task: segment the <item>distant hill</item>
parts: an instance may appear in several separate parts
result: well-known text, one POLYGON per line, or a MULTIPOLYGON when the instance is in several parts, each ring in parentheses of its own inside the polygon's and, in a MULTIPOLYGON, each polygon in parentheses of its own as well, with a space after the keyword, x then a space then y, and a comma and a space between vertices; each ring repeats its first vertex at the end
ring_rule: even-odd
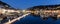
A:
POLYGON ((11 6, 6 3, 1 1, 0 0, 0 5, 4 5, 3 6, 7 5, 9 7, 11 6))
POLYGON ((0 8, 8 9, 19 10, 12 7, 8 4, 4 2, 0 1, 0 8))
POLYGON ((48 9, 46 10, 52 9, 56 9, 54 10, 60 9, 60 4, 56 5, 44 5, 36 6, 28 8, 30 10, 38 9, 36 10, 44 9, 48 9))
MULTIPOLYGON (((46 9, 44 10, 60 10, 60 4, 56 5, 43 5, 31 7, 26 10, 30 10, 33 11, 38 10, 38 11, 42 9, 42 10, 46 9)), ((38 14, 30 13, 35 16, 40 16, 38 12, 38 14)))
MULTIPOLYGON (((15 10, 19 10, 20 9, 16 9, 12 7, 6 3, 5 3, 1 1, 0 2, 0 8, 5 9, 15 10)), ((0 20, 2 17, 3 20, 8 17, 8 15, 0 14, 0 20)), ((15 16, 10 16, 13 17, 17 17, 17 15, 13 15, 15 16)))

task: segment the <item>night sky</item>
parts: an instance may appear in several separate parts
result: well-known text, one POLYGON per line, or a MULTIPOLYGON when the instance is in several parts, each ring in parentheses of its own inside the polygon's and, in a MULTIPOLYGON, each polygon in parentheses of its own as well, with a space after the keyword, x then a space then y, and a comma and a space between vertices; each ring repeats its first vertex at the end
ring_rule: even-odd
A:
POLYGON ((10 5, 15 8, 24 9, 35 6, 42 5, 51 5, 60 4, 60 0, 1 0, 4 2, 10 5))

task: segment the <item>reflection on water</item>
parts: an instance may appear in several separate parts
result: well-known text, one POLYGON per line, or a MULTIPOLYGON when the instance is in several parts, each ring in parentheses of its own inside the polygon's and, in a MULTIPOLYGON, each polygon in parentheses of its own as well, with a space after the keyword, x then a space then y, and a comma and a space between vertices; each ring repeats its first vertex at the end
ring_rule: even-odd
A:
POLYGON ((43 20, 39 17, 35 17, 32 15, 28 15, 27 17, 23 18, 20 20, 13 23, 14 24, 60 24, 60 19, 58 20, 54 20, 51 18, 50 18, 47 20, 43 20))

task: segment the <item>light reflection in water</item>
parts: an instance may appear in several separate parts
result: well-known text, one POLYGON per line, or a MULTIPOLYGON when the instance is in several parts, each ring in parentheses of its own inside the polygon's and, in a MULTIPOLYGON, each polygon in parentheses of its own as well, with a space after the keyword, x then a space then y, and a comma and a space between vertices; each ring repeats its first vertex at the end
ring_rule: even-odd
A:
POLYGON ((60 24, 60 18, 59 20, 55 20, 55 21, 51 18, 50 18, 47 20, 43 20, 39 17, 34 17, 33 15, 29 15, 24 18, 20 20, 13 23, 14 24, 60 24))

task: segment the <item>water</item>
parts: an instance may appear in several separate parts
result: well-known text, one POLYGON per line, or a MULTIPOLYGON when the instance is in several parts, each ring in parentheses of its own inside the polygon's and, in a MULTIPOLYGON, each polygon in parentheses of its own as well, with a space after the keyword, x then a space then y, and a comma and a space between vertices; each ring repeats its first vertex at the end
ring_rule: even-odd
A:
POLYGON ((24 18, 22 18, 22 19, 15 22, 12 24, 60 24, 60 19, 58 20, 54 20, 51 18, 50 18, 47 20, 43 20, 39 17, 36 17, 32 15, 29 15, 24 18))

